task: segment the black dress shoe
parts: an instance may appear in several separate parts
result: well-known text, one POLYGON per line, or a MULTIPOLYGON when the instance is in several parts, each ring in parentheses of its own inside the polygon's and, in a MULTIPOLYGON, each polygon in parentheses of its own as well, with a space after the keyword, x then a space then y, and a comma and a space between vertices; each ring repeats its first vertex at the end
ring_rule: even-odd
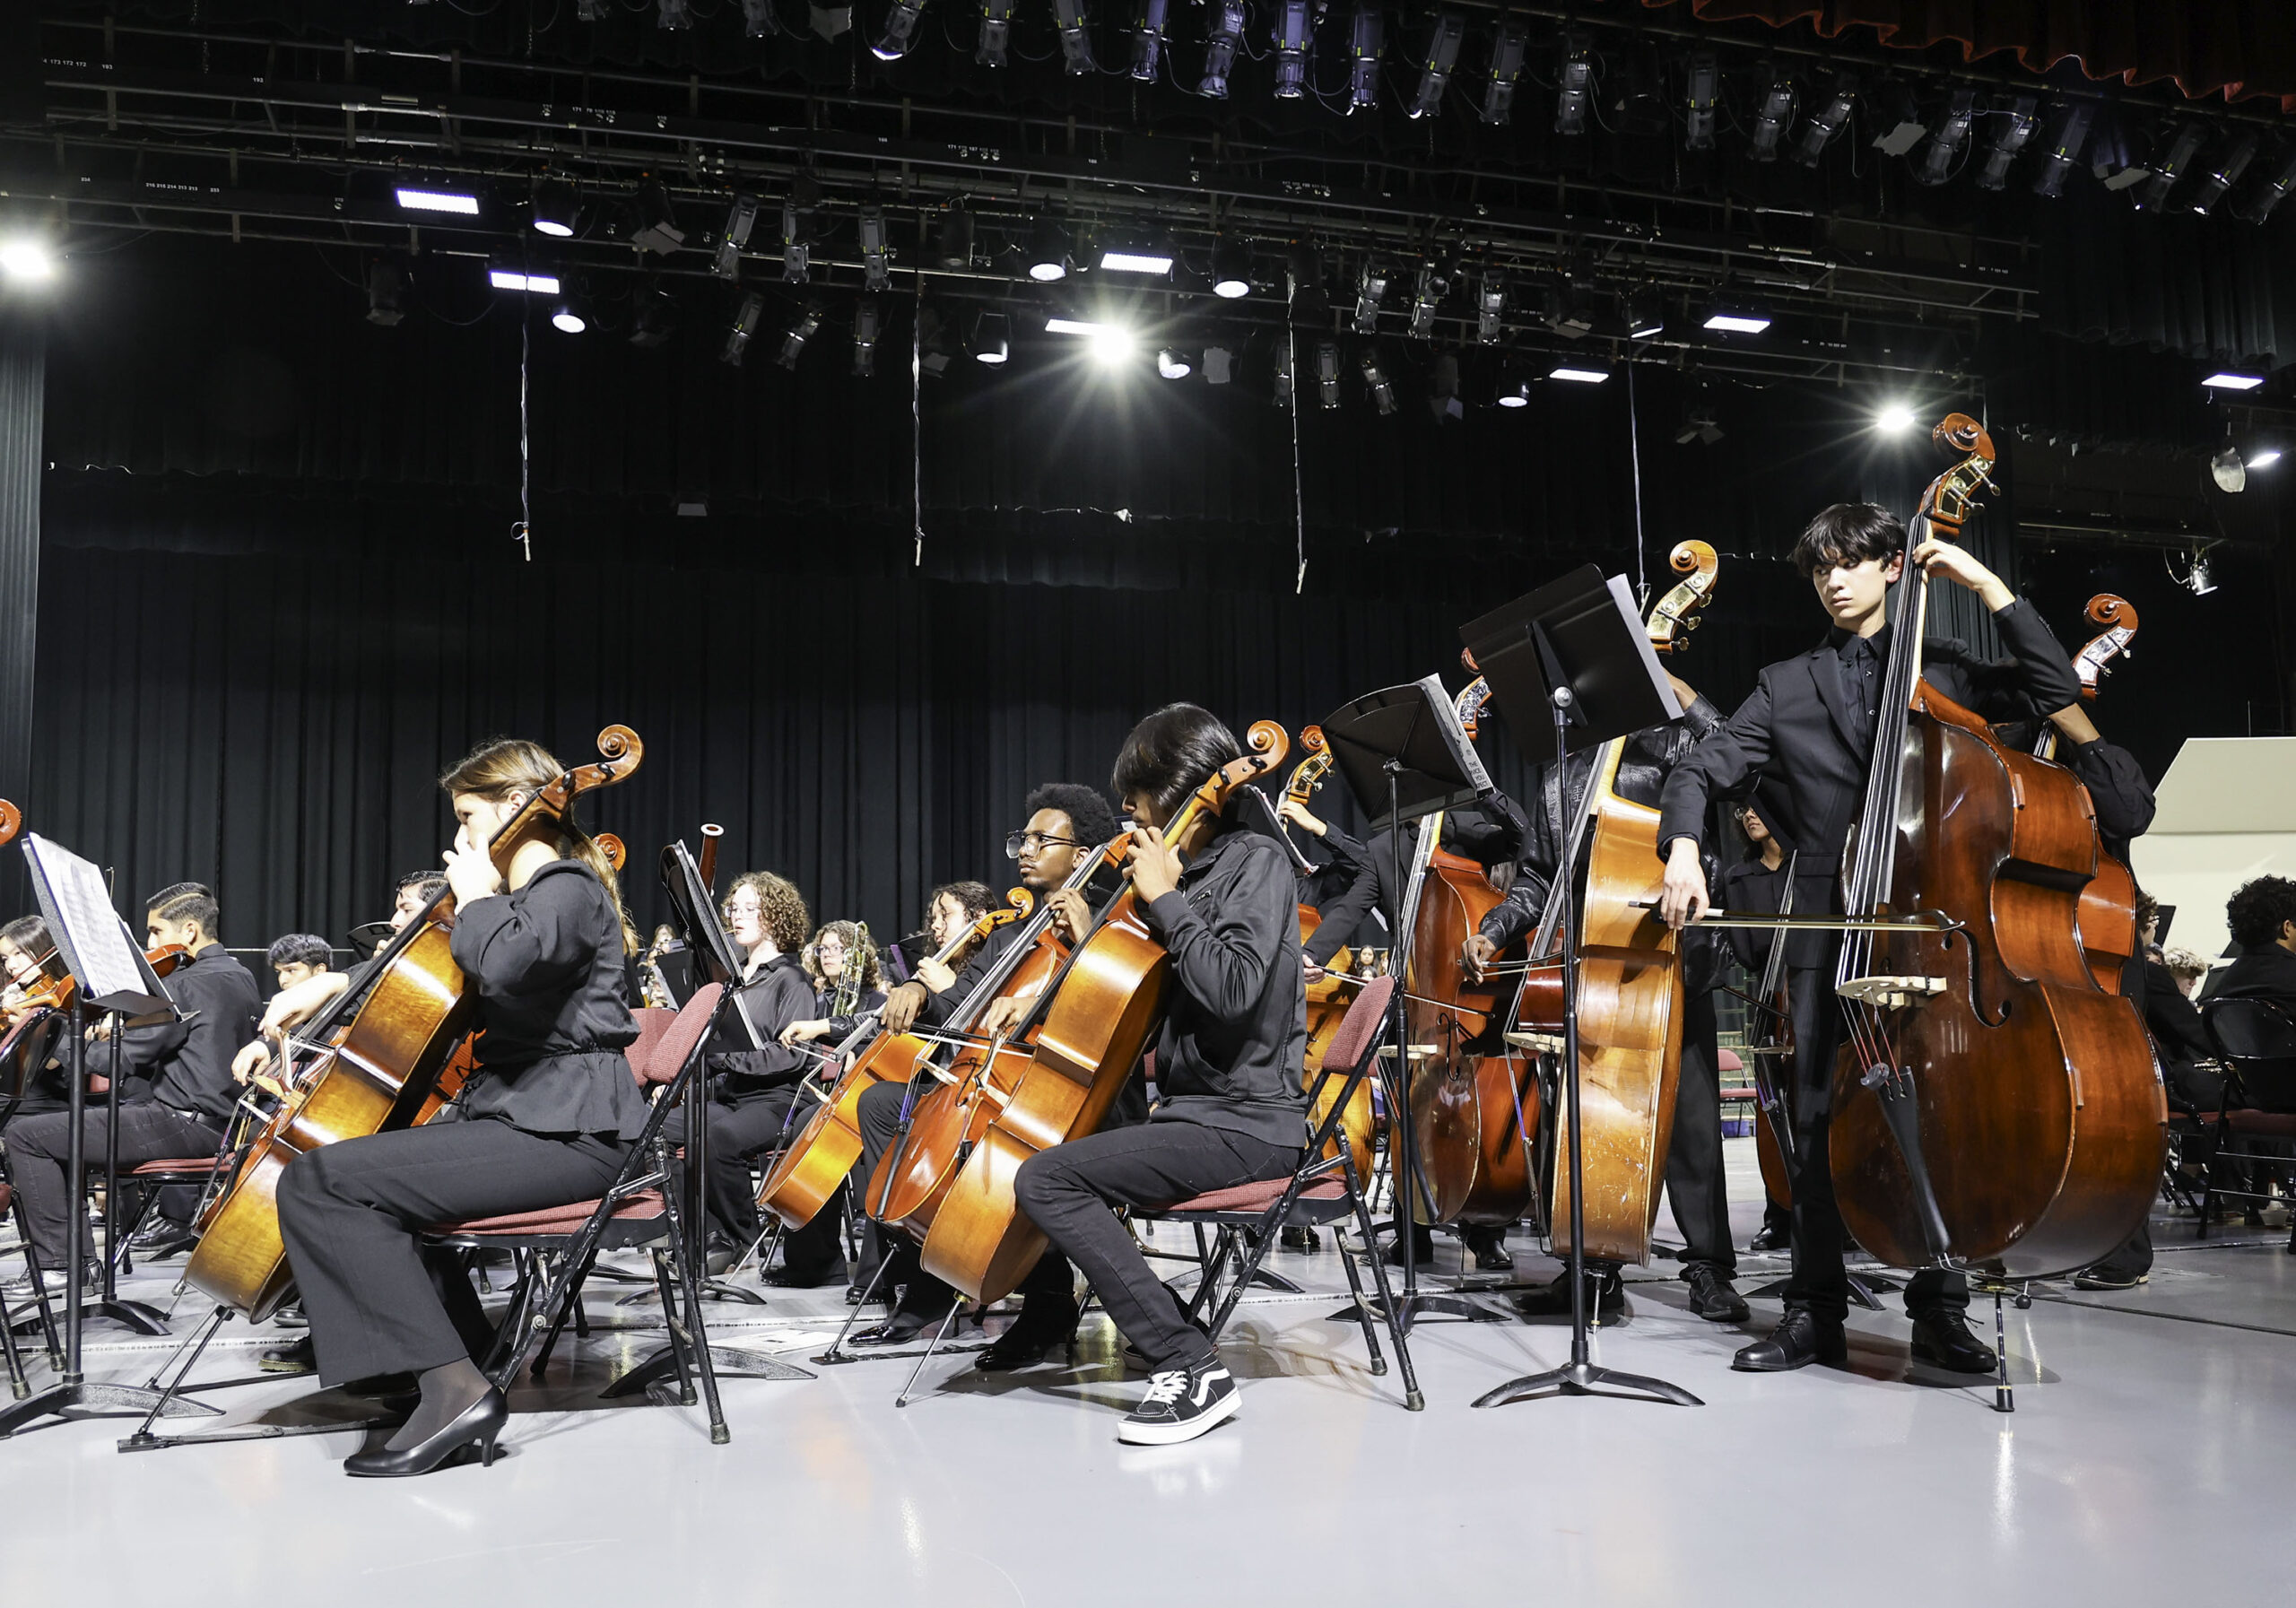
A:
POLYGON ((1788 1230, 1765 1225, 1749 1242, 1747 1248, 1750 1253, 1770 1254, 1790 1249, 1790 1237, 1788 1230))
POLYGON ((258 1369, 264 1373, 300 1374, 315 1371, 317 1367, 315 1342, 308 1333, 284 1344, 267 1348, 259 1354, 258 1369))
POLYGON ((849 1337, 848 1345, 866 1347, 894 1346, 913 1343, 926 1329, 936 1327, 946 1319, 948 1313, 923 1314, 902 1308, 896 1311, 882 1323, 857 1332, 849 1337))
MULTIPOLYGON (((1424 1266, 1431 1265, 1434 1259, 1434 1246, 1431 1233, 1423 1227, 1417 1230, 1413 1246, 1414 1265, 1424 1266)), ((1401 1265, 1404 1260, 1404 1246, 1398 1239, 1385 1253, 1387 1261, 1391 1265, 1401 1265)))
POLYGON ((1492 1272, 1511 1272, 1514 1265, 1513 1256, 1501 1239, 1477 1245, 1474 1250, 1474 1265, 1478 1271, 1492 1272))
POLYGON ((761 1283, 770 1287, 789 1289, 808 1289, 837 1283, 845 1277, 843 1268, 833 1265, 818 1269, 779 1267, 761 1274, 761 1283))
POLYGON ((1033 1299, 1024 1308, 1021 1317, 976 1359, 976 1369, 985 1372, 1011 1371, 1036 1365, 1056 1346, 1074 1346, 1082 1310, 1072 1301, 1064 1305, 1057 1299, 1045 1305, 1043 1316, 1039 1315, 1039 1302, 1033 1299))
POLYGON ((147 1260, 164 1260, 191 1247, 196 1242, 196 1235, 189 1226, 161 1216, 129 1239, 128 1246, 135 1254, 147 1260))
POLYGON ((1280 1232, 1280 1245, 1283 1249, 1314 1254, 1319 1247, 1319 1239, 1314 1229, 1303 1226, 1286 1226, 1280 1232))
MULTIPOLYGON (((1572 1311, 1572 1297, 1568 1270, 1546 1285, 1510 1298, 1517 1313, 1525 1317, 1570 1317, 1572 1311)), ((1622 1316, 1626 1309, 1622 1279, 1617 1268, 1587 1268, 1587 1308, 1591 1315, 1601 1319, 1622 1316)))
POLYGON ((1805 1308, 1790 1309, 1769 1336, 1740 1350, 1731 1363, 1735 1371, 1765 1372, 1792 1371, 1816 1362, 1839 1364, 1847 1360, 1846 1336, 1840 1321, 1821 1319, 1805 1308))
POLYGON ((1998 1362, 1994 1350, 1977 1338, 1956 1312, 1930 1312, 1914 1315, 1910 1352, 1916 1360, 1958 1373, 1985 1374, 1994 1372, 1998 1362))
POLYGON ((508 1417, 507 1400, 500 1389, 491 1387, 478 1400, 435 1434, 412 1447, 396 1452, 385 1448, 352 1455, 344 1465, 346 1473, 361 1477, 403 1477, 424 1474, 474 1447, 483 1465, 491 1465, 498 1435, 508 1417))
POLYGON ((1750 1316, 1750 1306, 1729 1281, 1709 1264, 1692 1264, 1685 1271, 1684 1279, 1689 1293, 1691 1312, 1709 1321, 1719 1323, 1744 1322, 1750 1316))

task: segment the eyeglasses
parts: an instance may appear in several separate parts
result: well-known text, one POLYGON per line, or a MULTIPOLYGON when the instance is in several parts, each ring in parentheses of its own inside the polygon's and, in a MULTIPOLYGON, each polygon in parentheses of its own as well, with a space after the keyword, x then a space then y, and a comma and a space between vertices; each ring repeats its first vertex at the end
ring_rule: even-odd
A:
POLYGON ((755 903, 735 904, 730 902, 722 907, 724 916, 730 920, 742 916, 755 917, 761 914, 761 906, 755 903))
POLYGON ((1016 830, 1008 834, 1004 847, 1008 858, 1017 860, 1025 849, 1039 849, 1055 846, 1083 847, 1081 841, 1032 831, 1016 830))

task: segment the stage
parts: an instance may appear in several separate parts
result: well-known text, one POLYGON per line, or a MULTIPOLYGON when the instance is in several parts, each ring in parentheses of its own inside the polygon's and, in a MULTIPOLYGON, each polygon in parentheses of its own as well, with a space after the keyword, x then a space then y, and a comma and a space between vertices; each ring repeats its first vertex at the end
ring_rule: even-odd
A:
MULTIPOLYGON (((502 1459, 419 1481, 364 1482, 340 1474, 356 1433, 118 1454, 132 1420, 40 1427, 12 1440, 0 1462, 11 1545, 0 1550, 0 1597, 10 1602, 570 1602, 658 1600, 970 1604, 1489 1601, 1752 1604, 1817 1600, 1779 1582, 1787 1558, 1861 1604, 1926 1603, 1974 1592, 1991 1599, 2136 1604, 2193 1593, 2235 1604, 2283 1595, 2286 1453, 2296 1425, 2296 1266, 2283 1229, 2224 1228, 2196 1244, 2191 1220, 2158 1214, 2152 1282, 2114 1295, 2040 1285, 2030 1311, 2008 1310, 2014 1415, 1996 1413, 1990 1383, 1909 1364, 1901 1314, 1853 1313, 1849 1366, 1764 1377, 1728 1371, 1744 1332, 1689 1317, 1669 1262, 1631 1272, 1629 1320, 1598 1333, 1598 1360, 1671 1379, 1705 1399, 1701 1408, 1578 1398, 1475 1411, 1469 1403, 1503 1379, 1567 1358, 1567 1324, 1427 1322, 1413 1338, 1428 1410, 1405 1412, 1396 1374, 1370 1376, 1358 1329, 1330 1319, 1342 1277, 1331 1251, 1272 1259, 1305 1293, 1255 1292, 1222 1349, 1245 1391, 1238 1419, 1187 1446, 1134 1449, 1115 1441, 1118 1412, 1139 1394, 1104 1320, 1088 1320, 1077 1363, 991 1378, 961 1355, 935 1360, 909 1407, 892 1405, 912 1358, 821 1368, 812 1359, 846 1310, 834 1288, 712 1308, 720 1356, 796 1366, 811 1378, 723 1381, 732 1445, 712 1447, 700 1409, 596 1401, 594 1391, 659 1337, 620 1287, 593 1286, 594 1337, 516 1396, 502 1459)), ((91 1325, 91 1378, 141 1380, 169 1346, 91 1325)), ((291 1378, 220 1393, 234 1424, 282 1413, 314 1383, 291 1378)), ((227 1326, 197 1377, 244 1378, 276 1333, 227 1326)), ((1739 1244, 1759 1226, 1751 1141, 1727 1141, 1739 1244)), ((1555 1266, 1518 1235, 1515 1284, 1544 1281, 1555 1266)), ((161 1301, 179 1262, 135 1279, 129 1292, 161 1301)), ((1739 1284, 1750 1291, 1784 1262, 1746 1257, 1739 1284)), ((1457 1242, 1442 1238, 1438 1282, 1457 1282, 1457 1242)), ((1971 1326, 1991 1340, 1992 1304, 1980 1297, 1971 1326)), ((1755 1302, 1753 1330, 1775 1319, 1774 1303, 1755 1302)))

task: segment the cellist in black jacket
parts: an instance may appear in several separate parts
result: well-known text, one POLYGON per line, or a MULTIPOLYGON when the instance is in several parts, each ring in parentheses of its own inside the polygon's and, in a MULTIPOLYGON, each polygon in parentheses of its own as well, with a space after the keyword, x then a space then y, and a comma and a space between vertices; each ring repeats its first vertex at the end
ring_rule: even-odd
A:
MULTIPOLYGON (((1839 873, 1849 830, 1865 797, 1890 649, 1889 592, 1903 571, 1905 533, 1896 516, 1873 504, 1837 504, 1818 514, 1796 543, 1793 557, 1834 626, 1816 648, 1762 669, 1753 693, 1671 772, 1663 792, 1658 850, 1666 862, 1661 911, 1678 928, 1704 911, 1710 900, 1700 854, 1711 797, 1735 792, 1759 772, 1752 802, 1796 860, 1795 909, 1810 914, 1841 910, 1839 873)), ((1770 1336, 1739 1352, 1733 1365, 1743 1371, 1778 1371, 1844 1359, 1848 1291, 1828 1149, 1831 1080, 1842 1021, 1832 981, 1841 935, 1811 930, 1787 934, 1795 1045, 1793 1109, 1798 1142, 1793 1210, 1793 1264, 1785 1318, 1770 1336)), ((1945 696, 1990 718, 2026 717, 2074 705, 2081 691, 2066 654, 2036 611, 1967 551, 1933 539, 1910 556, 1930 577, 1953 580, 1981 598, 2010 656, 1990 661, 1956 641, 1931 638, 1923 647, 1923 677, 1945 696)), ((1925 1268, 1908 1283, 1915 1357, 1961 1372, 1990 1372, 1995 1357, 1966 1327, 1967 1284, 1961 1273, 1925 1268)))

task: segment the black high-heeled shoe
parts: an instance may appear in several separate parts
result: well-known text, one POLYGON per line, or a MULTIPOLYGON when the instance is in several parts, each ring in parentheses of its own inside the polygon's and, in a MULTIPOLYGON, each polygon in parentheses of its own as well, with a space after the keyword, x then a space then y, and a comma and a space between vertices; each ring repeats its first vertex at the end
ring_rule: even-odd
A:
POLYGON ((490 1466, 495 1454, 497 1438, 508 1417, 507 1399, 501 1389, 492 1387, 438 1432, 412 1447, 397 1451, 383 1448, 354 1454, 344 1464, 345 1473, 359 1477, 405 1477, 429 1473, 456 1455, 476 1444, 483 1466, 490 1466))

